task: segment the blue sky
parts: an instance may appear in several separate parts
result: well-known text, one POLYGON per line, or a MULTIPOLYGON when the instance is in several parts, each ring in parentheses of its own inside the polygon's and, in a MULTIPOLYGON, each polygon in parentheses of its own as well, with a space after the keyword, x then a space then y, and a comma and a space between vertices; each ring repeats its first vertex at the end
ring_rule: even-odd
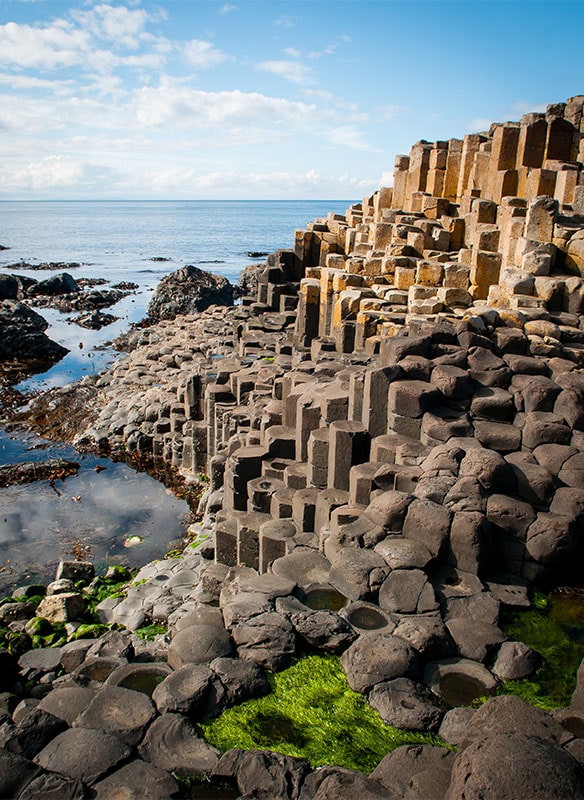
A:
POLYGON ((381 185, 390 185, 394 158, 420 139, 446 139, 486 128, 492 121, 517 120, 524 113, 584 92, 583 32, 584 2, 568 1, 407 0, 264 0, 123 0, 0 0, 0 199, 151 198, 353 199, 368 195, 381 185))

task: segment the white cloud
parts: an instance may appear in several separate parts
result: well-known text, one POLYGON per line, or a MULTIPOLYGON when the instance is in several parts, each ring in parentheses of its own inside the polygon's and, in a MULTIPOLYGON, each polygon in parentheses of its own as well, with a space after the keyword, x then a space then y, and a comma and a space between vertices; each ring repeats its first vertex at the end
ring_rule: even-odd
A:
POLYGON ((12 173, 6 172, 0 175, 0 186, 9 189, 23 189, 36 190, 61 189, 90 190, 107 179, 111 181, 115 174, 111 168, 97 165, 87 162, 59 155, 54 155, 28 164, 23 168, 16 170, 12 173))
POLYGON ((332 143, 341 146, 365 151, 376 152, 380 152, 367 143, 364 138, 362 132, 352 125, 344 125, 328 130, 325 137, 332 143))
POLYGON ((274 26, 278 27, 282 27, 289 28, 294 27, 295 24, 294 19, 286 15, 282 15, 274 22, 274 26))
POLYGON ((465 129, 472 132, 478 132, 488 130, 493 120, 486 118, 475 118, 466 123, 465 129))
POLYGON ((256 69, 263 71, 269 72, 283 78, 288 81, 293 83, 304 84, 314 81, 312 70, 308 67, 300 62, 285 60, 269 60, 257 64, 256 69))
POLYGON ((237 10, 238 6, 227 3, 220 8, 219 13, 223 15, 224 15, 232 11, 237 10))
POLYGON ((301 51, 293 47, 287 47, 282 50, 284 54, 291 58, 299 58, 301 54, 301 51))
POLYGON ((197 39, 193 39, 186 43, 184 50, 185 55, 188 61, 195 66, 201 69, 206 69, 217 65, 227 60, 228 56, 223 52, 215 47, 209 42, 197 39))
POLYGON ((73 11, 72 16, 84 29, 92 32, 96 37, 130 49, 136 49, 140 43, 148 15, 142 8, 130 9, 125 6, 112 6, 104 3, 96 5, 88 11, 73 11))
POLYGON ((80 62, 82 52, 91 49, 90 37, 87 32, 68 26, 64 23, 43 28, 37 28, 10 22, 0 27, 0 63, 20 67, 45 68, 51 69, 75 65, 80 62))
POLYGON ((512 106, 513 119, 518 116, 521 116, 527 113, 532 113, 536 112, 543 113, 546 109, 546 104, 531 103, 523 100, 517 100, 512 106))
POLYGON ((390 121, 394 119, 402 113, 402 108, 398 105, 388 104, 380 107, 379 112, 380 117, 385 121, 390 121))
POLYGON ((133 111, 140 126, 163 126, 171 123, 178 126, 200 129, 208 129, 225 125, 242 125, 269 120, 272 126, 285 121, 290 125, 297 125, 312 119, 316 110, 315 105, 278 98, 273 98, 257 93, 246 93, 239 90, 218 92, 209 92, 164 82, 160 87, 143 87, 136 92, 133 104, 133 111))

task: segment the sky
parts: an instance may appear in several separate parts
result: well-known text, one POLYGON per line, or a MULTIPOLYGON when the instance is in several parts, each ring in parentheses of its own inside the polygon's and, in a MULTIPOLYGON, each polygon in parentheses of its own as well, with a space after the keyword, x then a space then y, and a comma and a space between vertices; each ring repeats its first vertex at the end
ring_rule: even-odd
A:
POLYGON ((457 138, 488 127, 492 121, 518 120, 525 112, 545 110, 546 105, 584 92, 583 32, 584 2, 571 0, 226 0, 0 0, 0 199, 359 199, 392 182, 393 160, 418 141, 457 138))

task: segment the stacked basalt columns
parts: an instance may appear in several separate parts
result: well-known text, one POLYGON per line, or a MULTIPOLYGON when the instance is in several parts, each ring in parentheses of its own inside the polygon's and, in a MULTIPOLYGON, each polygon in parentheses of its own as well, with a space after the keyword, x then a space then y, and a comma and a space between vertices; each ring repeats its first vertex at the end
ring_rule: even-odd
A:
MULTIPOLYGON (((240 328, 240 357, 258 327, 269 329, 268 316, 283 320, 272 346, 273 360, 262 380, 255 364, 250 375, 241 370, 230 376, 231 401, 221 410, 224 426, 210 437, 225 468, 212 488, 223 504, 217 514, 217 560, 232 566, 240 563, 266 572, 272 561, 299 546, 315 548, 333 560, 342 547, 372 548, 389 536, 423 540, 435 560, 482 577, 497 572, 529 580, 564 572, 578 551, 584 501, 584 366, 580 245, 584 240, 584 192, 581 135, 583 96, 513 123, 492 126, 488 134, 465 137, 465 141, 414 145, 410 159, 397 159, 393 189, 383 189, 342 215, 330 215, 295 233, 295 251, 278 251, 263 272, 257 298, 243 301, 254 314, 240 328), (298 300, 293 335, 286 290, 298 286, 298 300), (271 292, 271 279, 285 291, 271 292)), ((207 424, 216 426, 218 411, 209 412, 207 424)))
POLYGON ((508 323, 520 327, 529 320, 559 313, 580 314, 582 303, 584 263, 584 149, 583 96, 571 98, 567 103, 548 106, 546 114, 528 114, 518 123, 493 124, 489 132, 436 143, 418 142, 407 156, 396 157, 393 189, 383 189, 349 209, 345 217, 332 214, 296 234, 296 256, 306 269, 301 284, 295 343, 306 347, 317 337, 333 337, 338 352, 377 351, 379 338, 392 337, 417 316, 434 319, 457 316, 477 303, 517 312, 508 323))

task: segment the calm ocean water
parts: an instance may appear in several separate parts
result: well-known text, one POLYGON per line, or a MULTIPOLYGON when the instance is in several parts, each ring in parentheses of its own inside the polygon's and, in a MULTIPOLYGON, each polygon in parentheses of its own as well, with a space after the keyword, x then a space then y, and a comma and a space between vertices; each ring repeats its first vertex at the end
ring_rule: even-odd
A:
POLYGON ((127 329, 129 324, 143 318, 152 293, 162 277, 188 263, 227 277, 232 283, 237 281, 240 271, 255 260, 247 257, 249 251, 270 253, 279 248, 293 248, 295 230, 330 212, 343 213, 353 201, 128 201, 0 202, 0 244, 10 248, 0 252, 0 272, 12 271, 41 280, 54 273, 25 270, 10 266, 22 262, 34 264, 45 262, 79 262, 83 266, 70 270, 73 277, 104 278, 114 284, 120 281, 131 281, 140 285, 138 291, 107 311, 121 317, 119 321, 97 332, 87 330, 69 322, 70 316, 46 309, 40 311, 51 324, 48 334, 71 350, 70 354, 51 370, 22 384, 24 390, 42 389, 66 384, 88 373, 100 371, 112 361, 112 351, 102 346, 127 329), (169 261, 152 261, 161 257, 169 261))
MULTIPOLYGON (((107 343, 128 328, 129 324, 144 317, 150 297, 162 277, 188 263, 221 274, 235 283, 243 267, 264 260, 248 258, 247 251, 269 252, 294 246, 294 230, 330 212, 344 213, 352 201, 323 201, 31 202, 0 202, 0 244, 11 249, 0 252, 0 273, 15 272, 41 280, 55 273, 20 269, 12 264, 51 262, 80 262, 82 266, 70 270, 73 277, 103 278, 112 284, 126 280, 139 284, 139 290, 105 311, 118 315, 119 321, 98 331, 88 331, 69 320, 74 314, 64 314, 48 309, 38 309, 50 324, 48 334, 71 350, 56 366, 23 382, 18 388, 29 391, 64 385, 89 373, 101 371, 117 356, 107 343), (152 258, 170 259, 163 263, 152 258)), ((59 557, 69 556, 76 541, 88 546, 99 573, 112 563, 142 564, 161 555, 184 536, 188 507, 148 475, 137 473, 125 465, 87 455, 81 456, 69 447, 43 443, 34 437, 0 431, 0 465, 56 457, 73 458, 81 463, 80 475, 68 479, 56 492, 45 482, 0 489, 0 596, 14 587, 35 580, 50 581, 59 557), (140 544, 129 550, 125 548, 130 536, 140 544), (107 470, 95 471, 98 462, 107 470)))

